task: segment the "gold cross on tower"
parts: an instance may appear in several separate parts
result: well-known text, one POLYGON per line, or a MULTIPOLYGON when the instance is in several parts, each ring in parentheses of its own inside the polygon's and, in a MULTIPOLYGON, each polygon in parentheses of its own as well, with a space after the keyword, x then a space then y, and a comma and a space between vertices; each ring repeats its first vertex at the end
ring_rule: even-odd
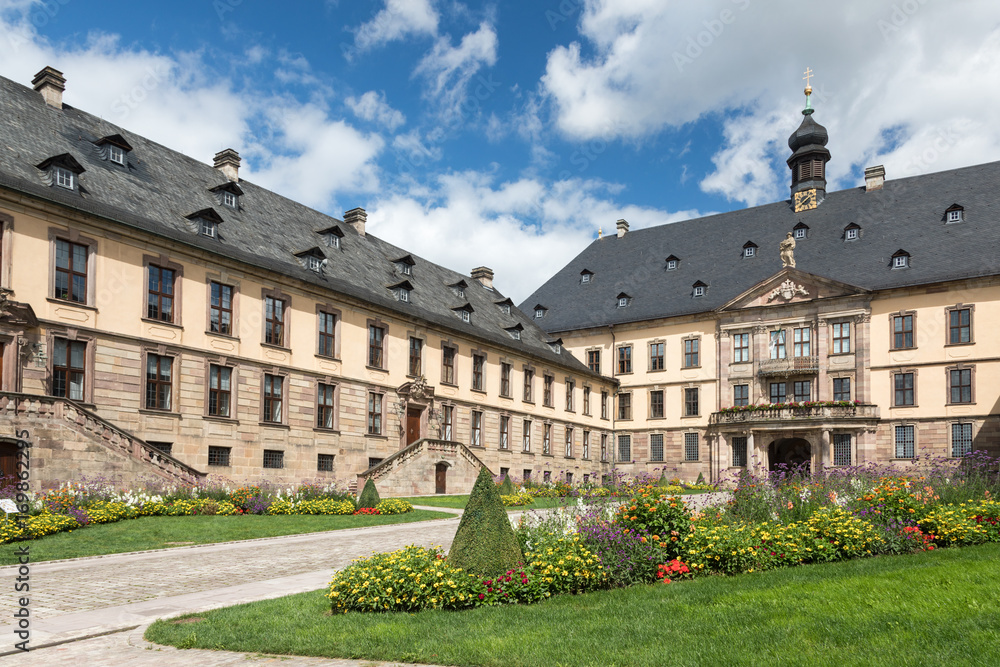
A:
POLYGON ((812 91, 810 83, 810 79, 813 74, 813 72, 808 66, 804 73, 806 75, 802 78, 806 81, 806 95, 810 94, 812 91))

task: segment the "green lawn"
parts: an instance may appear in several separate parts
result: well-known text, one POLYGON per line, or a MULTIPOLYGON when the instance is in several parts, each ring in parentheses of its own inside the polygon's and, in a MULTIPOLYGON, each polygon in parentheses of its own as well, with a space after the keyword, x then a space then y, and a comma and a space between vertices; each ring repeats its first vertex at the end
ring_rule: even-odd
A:
POLYGON ((730 577, 705 577, 692 581, 554 598, 542 604, 446 612, 330 615, 323 590, 198 614, 202 621, 185 623, 158 621, 145 633, 148 640, 182 647, 454 665, 518 666, 801 665, 1000 665, 1000 544, 958 549, 943 549, 911 556, 874 558, 730 577))
MULTIPOLYGON (((424 496, 401 498, 415 505, 418 505, 464 509, 469 499, 469 495, 458 495, 454 496, 424 496)), ((577 502, 575 498, 559 497, 561 498, 536 498, 531 505, 506 508, 507 512, 558 507, 577 502)))
POLYGON ((109 554, 249 539, 410 522, 453 517, 450 513, 416 510, 406 514, 382 516, 369 515, 347 516, 303 515, 180 516, 145 517, 108 524, 94 525, 25 542, 0 545, 0 566, 16 563, 15 550, 24 544, 29 547, 32 562, 109 554))

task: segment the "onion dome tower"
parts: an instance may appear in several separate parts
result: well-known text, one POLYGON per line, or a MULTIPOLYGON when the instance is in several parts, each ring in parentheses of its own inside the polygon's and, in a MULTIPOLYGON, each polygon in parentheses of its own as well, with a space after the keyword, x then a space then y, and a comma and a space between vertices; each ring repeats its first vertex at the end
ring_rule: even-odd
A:
POLYGON ((825 147, 829 139, 827 130, 813 119, 814 110, 811 105, 812 89, 808 82, 813 72, 807 68, 805 78, 807 84, 805 89, 806 105, 802 112, 804 117, 799 127, 788 139, 789 148, 794 152, 786 161, 792 173, 791 188, 792 202, 796 212, 816 208, 826 195, 825 165, 831 158, 831 154, 825 147))

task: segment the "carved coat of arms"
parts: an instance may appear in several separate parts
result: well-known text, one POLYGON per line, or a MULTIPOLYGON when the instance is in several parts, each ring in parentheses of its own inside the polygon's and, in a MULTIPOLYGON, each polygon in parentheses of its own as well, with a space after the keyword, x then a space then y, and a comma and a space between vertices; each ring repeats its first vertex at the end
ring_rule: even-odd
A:
POLYGON ((787 301, 797 295, 808 296, 809 292, 801 285, 797 285, 790 279, 786 279, 782 284, 770 292, 767 299, 769 302, 779 297, 787 301))

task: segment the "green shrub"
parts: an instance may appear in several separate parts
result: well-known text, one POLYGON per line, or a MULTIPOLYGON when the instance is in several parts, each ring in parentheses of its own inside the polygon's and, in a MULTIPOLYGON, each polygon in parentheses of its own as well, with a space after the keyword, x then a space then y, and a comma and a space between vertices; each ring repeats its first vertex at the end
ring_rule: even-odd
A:
POLYGON ((499 492, 501 496, 508 496, 515 495, 517 491, 515 487, 510 479, 509 475, 506 475, 503 480, 499 487, 499 492))
POLYGON ((703 473, 699 473, 699 474, 696 480, 695 484, 699 486, 705 485, 705 482, 703 473))
POLYGON ((492 577, 516 568, 524 558, 496 486, 488 469, 482 467, 473 489, 459 525, 449 553, 449 560, 452 565, 474 574, 486 577, 492 577))
POLYGON ((357 509, 375 508, 381 500, 377 490, 373 481, 369 477, 366 481, 357 504, 357 509))
POLYGON ((413 506, 407 501, 399 499, 386 499, 379 502, 376 508, 380 515, 391 515, 407 513, 413 511, 413 506))

